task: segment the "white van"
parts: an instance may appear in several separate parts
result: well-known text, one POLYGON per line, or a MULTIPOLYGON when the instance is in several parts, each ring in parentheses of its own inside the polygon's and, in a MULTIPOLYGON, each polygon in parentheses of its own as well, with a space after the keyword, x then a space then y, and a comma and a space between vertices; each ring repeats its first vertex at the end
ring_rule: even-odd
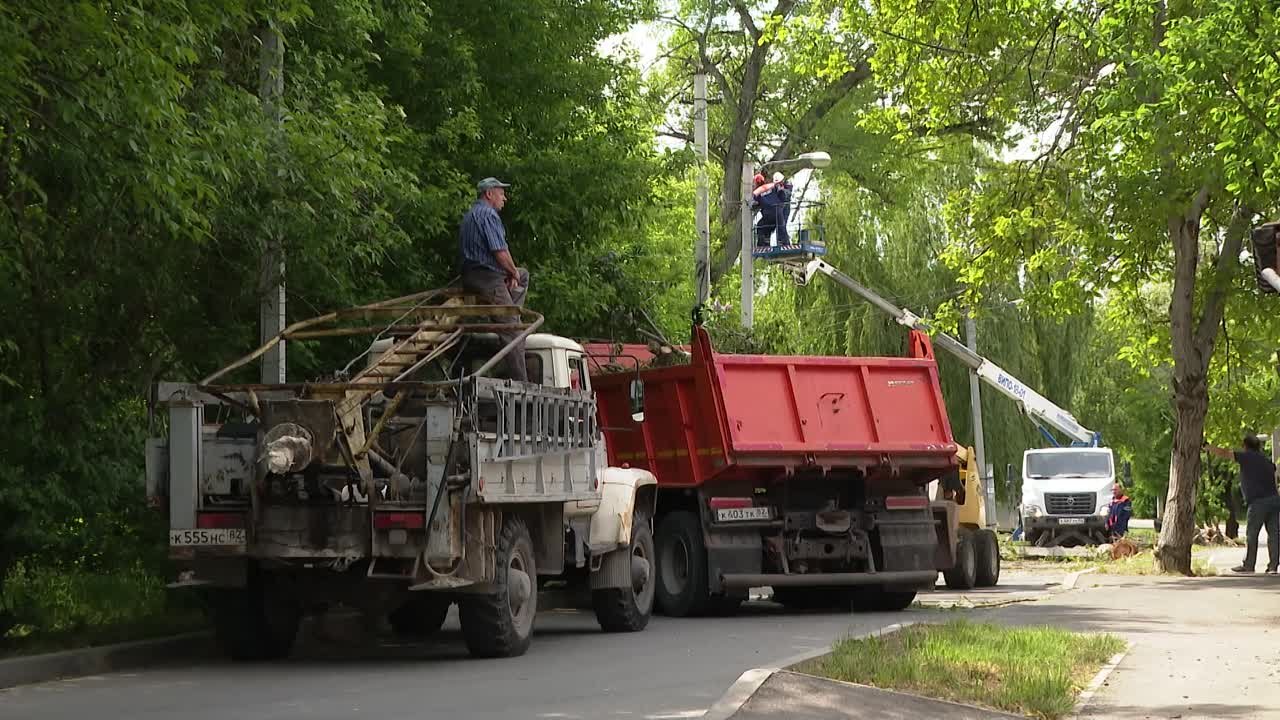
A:
POLYGON ((1026 540, 1036 545, 1053 546, 1064 544, 1098 544, 1108 542, 1106 526, 1116 475, 1113 453, 1109 448, 1089 447, 1064 447, 1025 451, 1023 460, 1021 513, 1026 540))

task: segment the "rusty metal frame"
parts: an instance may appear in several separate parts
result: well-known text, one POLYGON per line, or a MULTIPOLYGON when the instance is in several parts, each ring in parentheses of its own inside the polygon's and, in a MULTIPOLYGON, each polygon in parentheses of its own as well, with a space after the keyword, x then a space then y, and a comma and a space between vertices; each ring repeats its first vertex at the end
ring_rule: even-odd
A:
POLYGON ((518 335, 492 355, 483 366, 463 380, 485 375, 511 352, 518 343, 525 340, 543 324, 544 316, 519 306, 474 304, 474 298, 456 287, 431 290, 335 311, 296 322, 262 345, 200 381, 197 389, 228 401, 252 412, 252 394, 271 391, 291 391, 299 394, 332 393, 359 390, 387 390, 442 389, 459 385, 457 380, 428 382, 402 380, 404 375, 379 382, 366 376, 354 382, 248 383, 221 384, 218 380, 258 359, 282 341, 348 337, 366 335, 380 337, 410 335, 422 332, 453 332, 463 335, 507 330, 520 331, 518 335), (473 323, 459 322, 464 317, 516 317, 521 322, 508 324, 488 322, 473 323), (386 325, 340 326, 340 322, 355 319, 371 320, 389 319, 386 325), (248 405, 229 396, 233 393, 246 393, 251 398, 248 405))

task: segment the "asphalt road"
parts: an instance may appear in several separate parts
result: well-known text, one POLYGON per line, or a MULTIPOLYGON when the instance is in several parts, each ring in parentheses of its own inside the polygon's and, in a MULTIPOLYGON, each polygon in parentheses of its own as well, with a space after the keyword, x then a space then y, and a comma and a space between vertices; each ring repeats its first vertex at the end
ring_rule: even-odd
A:
POLYGON ((330 643, 309 642, 289 661, 266 664, 234 664, 218 661, 89 677, 0 691, 0 720, 82 720, 89 718, 144 720, 349 720, 355 716, 387 720, 435 718, 454 720, 615 718, 657 720, 699 717, 743 671, 829 644, 835 639, 926 615, 921 609, 885 614, 795 613, 767 603, 752 603, 736 617, 687 619, 655 617, 644 633, 602 634, 590 612, 559 611, 540 615, 532 648, 523 658, 475 661, 467 656, 453 616, 433 643, 411 646, 383 645, 339 648, 330 643))

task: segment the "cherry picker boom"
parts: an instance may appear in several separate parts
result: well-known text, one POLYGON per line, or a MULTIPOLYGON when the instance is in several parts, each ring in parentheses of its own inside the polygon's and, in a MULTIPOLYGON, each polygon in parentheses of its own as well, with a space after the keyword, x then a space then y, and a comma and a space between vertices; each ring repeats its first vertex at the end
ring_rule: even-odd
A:
MULTIPOLYGON (((1070 412, 1058 406, 988 359, 976 353, 958 340, 944 333, 935 332, 924 319, 907 309, 900 308, 823 260, 814 258, 805 265, 802 277, 796 276, 800 284, 807 284, 815 274, 822 273, 866 300, 895 319, 899 324, 928 334, 935 345, 951 353, 985 382, 1015 402, 1021 411, 1043 430, 1046 425, 1069 437, 1073 446, 1097 447, 1100 443, 1100 435, 1082 426, 1070 412)), ((1046 436, 1057 446, 1057 440, 1046 431, 1046 436)))
POLYGON ((794 273, 797 284, 805 285, 819 272, 852 291, 911 330, 930 339, 933 344, 952 354, 975 373, 977 377, 1013 401, 1055 447, 1024 452, 1021 515, 1023 528, 1029 540, 1042 545, 1055 545, 1067 542, 1105 542, 1108 538, 1106 523, 1115 475, 1112 451, 1101 446, 1100 434, 1081 425, 1070 412, 1058 406, 994 363, 945 333, 937 332, 922 318, 909 310, 900 308, 823 260, 812 256, 802 265, 793 259, 784 260, 782 264, 794 273), (1062 447, 1048 427, 1070 438, 1070 447, 1062 447))

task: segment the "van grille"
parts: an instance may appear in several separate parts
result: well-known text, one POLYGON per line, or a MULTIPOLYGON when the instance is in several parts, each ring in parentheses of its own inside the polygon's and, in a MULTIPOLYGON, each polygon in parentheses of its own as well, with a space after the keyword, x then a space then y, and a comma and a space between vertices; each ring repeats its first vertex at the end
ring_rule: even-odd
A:
POLYGON ((1063 493, 1057 494, 1045 493, 1046 510, 1049 515, 1092 515, 1096 507, 1096 493, 1063 493))

